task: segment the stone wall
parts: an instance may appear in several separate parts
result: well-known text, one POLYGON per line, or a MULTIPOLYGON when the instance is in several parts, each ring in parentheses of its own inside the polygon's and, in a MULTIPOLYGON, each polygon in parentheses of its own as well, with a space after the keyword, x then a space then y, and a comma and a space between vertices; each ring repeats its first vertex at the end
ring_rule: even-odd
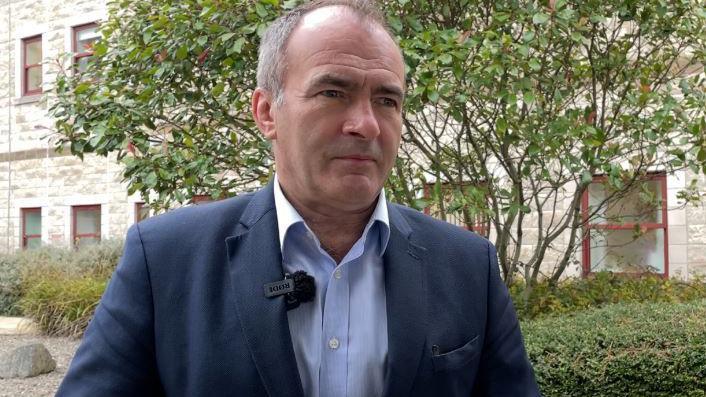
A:
POLYGON ((2 55, 0 62, 0 251, 11 251, 20 247, 21 231, 20 208, 42 207, 42 239, 45 244, 69 245, 71 238, 71 207, 77 205, 101 204, 101 238, 122 238, 128 226, 134 222, 134 204, 140 198, 128 197, 126 186, 120 182, 121 169, 114 157, 86 156, 84 161, 65 153, 55 153, 51 138, 53 123, 46 113, 51 101, 50 91, 61 61, 66 68, 69 57, 61 57, 72 50, 73 27, 106 19, 105 0, 56 0, 52 1, 17 0, 0 2, 0 47, 2 55), (21 39, 42 34, 43 70, 43 95, 21 97, 21 39))

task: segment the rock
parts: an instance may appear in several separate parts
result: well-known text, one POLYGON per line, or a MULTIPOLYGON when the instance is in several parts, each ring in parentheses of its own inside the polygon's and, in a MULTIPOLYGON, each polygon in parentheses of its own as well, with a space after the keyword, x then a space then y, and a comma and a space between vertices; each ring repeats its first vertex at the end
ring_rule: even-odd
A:
POLYGON ((43 344, 39 343, 34 343, 16 348, 16 349, 0 358, 0 378, 26 378, 35 376, 53 371, 56 367, 56 363, 49 352, 43 344))

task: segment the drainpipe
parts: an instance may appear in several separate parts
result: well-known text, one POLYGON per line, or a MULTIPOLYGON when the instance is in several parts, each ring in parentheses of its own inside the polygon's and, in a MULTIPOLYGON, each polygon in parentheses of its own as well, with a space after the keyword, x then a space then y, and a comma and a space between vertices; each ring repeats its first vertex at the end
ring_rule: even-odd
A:
POLYGON ((8 92, 7 98, 8 118, 8 176, 7 199, 7 205, 6 248, 6 252, 11 252, 11 237, 10 239, 11 231, 11 208, 12 164, 11 154, 12 152, 12 97, 11 93, 12 85, 12 70, 13 72, 12 63, 12 0, 8 0, 8 39, 7 43, 8 49, 7 53, 8 55, 8 92))

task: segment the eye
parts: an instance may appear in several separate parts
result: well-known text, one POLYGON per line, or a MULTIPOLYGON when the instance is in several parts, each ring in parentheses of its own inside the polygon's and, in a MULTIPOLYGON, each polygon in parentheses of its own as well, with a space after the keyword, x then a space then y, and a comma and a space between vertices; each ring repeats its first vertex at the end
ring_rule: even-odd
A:
POLYGON ((382 105, 386 107, 397 108, 398 104, 396 100, 391 98, 386 97, 382 97, 377 99, 377 102, 382 105))
POLYGON ((332 98, 341 98, 343 95, 344 94, 340 91, 334 90, 324 90, 319 94, 325 97, 332 98))

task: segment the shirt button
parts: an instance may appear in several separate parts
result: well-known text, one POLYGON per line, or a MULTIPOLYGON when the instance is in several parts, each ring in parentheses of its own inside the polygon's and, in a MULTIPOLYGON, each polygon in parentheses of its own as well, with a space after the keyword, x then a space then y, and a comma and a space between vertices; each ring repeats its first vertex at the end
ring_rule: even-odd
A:
POLYGON ((328 344, 329 348, 334 350, 338 348, 340 344, 339 343, 338 339, 334 337, 332 337, 328 342, 328 344))
POLYGON ((342 275, 342 273, 341 269, 336 269, 334 273, 334 277, 337 279, 341 279, 342 275))

